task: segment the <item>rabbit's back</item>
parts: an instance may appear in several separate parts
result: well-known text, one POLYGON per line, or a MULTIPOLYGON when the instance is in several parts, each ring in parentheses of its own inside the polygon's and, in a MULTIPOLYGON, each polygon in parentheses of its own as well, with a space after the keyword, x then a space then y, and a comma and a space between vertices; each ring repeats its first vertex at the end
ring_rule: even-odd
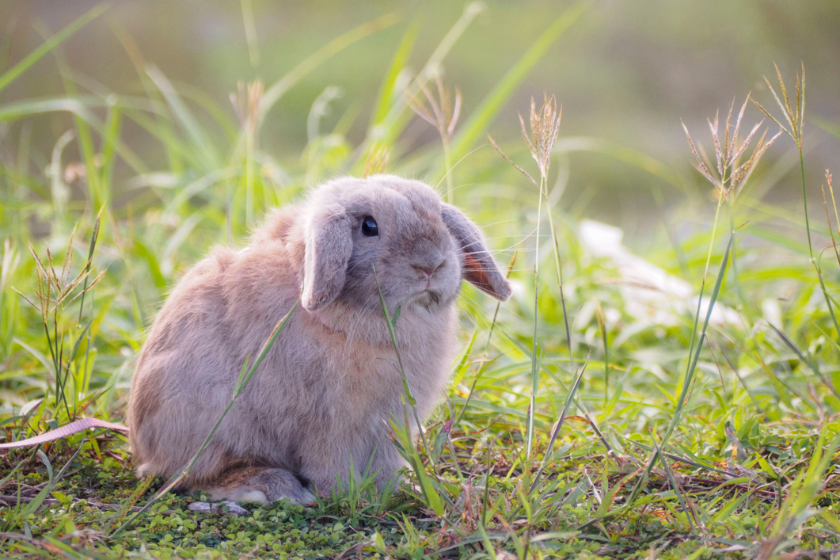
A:
MULTIPOLYGON (((156 318, 140 356, 133 380, 128 420, 132 429, 131 446, 140 473, 154 473, 168 476, 186 463, 207 435, 229 400, 242 365, 248 356, 253 360, 276 323, 291 307, 296 297, 296 273, 282 254, 287 249, 277 240, 268 240, 243 252, 218 248, 187 272, 174 289, 156 318)), ((210 477, 223 466, 228 452, 208 449, 195 469, 196 478, 210 477)), ((241 434, 236 423, 225 420, 211 446, 228 449, 241 434)))

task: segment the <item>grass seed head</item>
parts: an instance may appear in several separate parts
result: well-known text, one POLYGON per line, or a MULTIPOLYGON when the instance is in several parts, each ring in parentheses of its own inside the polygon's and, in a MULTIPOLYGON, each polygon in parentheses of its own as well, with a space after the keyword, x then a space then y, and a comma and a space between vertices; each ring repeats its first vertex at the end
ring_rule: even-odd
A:
POLYGON ((695 144, 685 124, 682 124, 686 137, 695 160, 696 169, 710 182, 714 185, 721 198, 735 197, 742 189, 761 157, 782 132, 778 133, 768 140, 766 128, 757 140, 749 157, 742 163, 742 158, 752 143, 763 122, 757 123, 742 141, 740 135, 741 125, 746 107, 750 100, 748 95, 733 122, 734 100, 730 107, 723 130, 720 130, 720 121, 718 112, 708 123, 714 145, 715 165, 712 164, 700 145, 695 144))
POLYGON ((526 130, 524 119, 519 115, 522 134, 539 168, 542 179, 547 181, 552 152, 558 133, 562 115, 562 107, 558 109, 555 98, 544 93, 544 102, 541 108, 537 111, 534 99, 531 97, 530 120, 531 137, 526 130))
POLYGON ((429 90, 424 83, 417 83, 426 100, 422 100, 415 96, 409 96, 408 105, 417 115, 437 129, 443 141, 448 144, 452 137, 460 115, 461 101, 461 94, 459 89, 455 88, 454 101, 453 105, 451 90, 444 85, 440 75, 436 73, 435 78, 437 89, 437 98, 429 90))
POLYGON ((781 94, 780 98, 770 81, 765 77, 764 79, 773 97, 780 109, 788 126, 784 125, 757 101, 752 101, 765 115, 776 123, 797 145, 801 150, 804 121, 805 99, 805 71, 803 62, 801 69, 801 76, 798 72, 795 79, 795 104, 792 104, 778 66, 774 64, 781 94))
POLYGON ((250 129, 254 127, 258 121, 259 109, 264 93, 264 83, 259 79, 246 85, 243 81, 237 82, 237 93, 230 94, 230 99, 239 121, 243 128, 250 129))

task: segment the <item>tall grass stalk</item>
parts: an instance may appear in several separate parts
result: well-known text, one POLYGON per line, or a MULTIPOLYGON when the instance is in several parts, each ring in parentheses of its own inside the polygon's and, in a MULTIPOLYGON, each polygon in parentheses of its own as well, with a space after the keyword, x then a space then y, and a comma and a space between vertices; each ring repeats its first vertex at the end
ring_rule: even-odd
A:
MULTIPOLYGON (((547 203, 547 185, 553 149, 556 141, 562 116, 562 107, 558 110, 555 99, 546 94, 541 108, 537 111, 535 100, 531 98, 530 117, 530 137, 523 118, 519 115, 521 132, 538 167, 541 181, 536 181, 523 169, 512 162, 501 150, 490 137, 490 142, 505 160, 523 174, 534 185, 538 187, 538 195, 533 272, 534 280, 534 313, 531 355, 531 393, 527 417, 526 436, 526 460, 530 460, 534 441, 534 422, 536 411, 536 396, 539 391, 539 374, 541 370, 538 359, 539 319, 539 274, 541 235, 542 204, 544 197, 547 203)), ((555 252, 558 274, 560 278, 559 253, 555 252)), ((552 238, 557 242, 551 221, 552 238)), ((570 351, 570 367, 571 365, 571 346, 570 351)), ((548 207, 550 220, 551 211, 548 207)), ((570 397, 575 392, 571 390, 570 397)))
POLYGON ((840 326, 836 317, 831 298, 823 280, 821 267, 814 255, 807 201, 807 189, 803 149, 803 136, 805 105, 805 70, 803 61, 801 68, 801 76, 797 73, 795 81, 795 105, 792 105, 778 66, 774 65, 781 95, 781 99, 770 82, 765 76, 765 81, 788 126, 784 125, 758 102, 754 101, 755 105, 768 117, 776 123, 783 132, 793 140, 798 150, 800 174, 803 198, 803 205, 810 261, 817 275, 824 298, 837 335, 840 339, 840 326))
MULTIPOLYGON (((675 429, 682 419, 682 412, 688 400, 688 394, 693 382, 694 375, 706 335, 708 326, 714 306, 719 296, 735 233, 731 232, 724 256, 710 298, 709 305, 696 347, 693 343, 697 329, 697 325, 700 314, 700 302, 702 298, 702 288, 695 320, 695 327, 692 333, 692 344, 693 356, 690 352, 686 371, 681 384, 681 390, 677 400, 672 418, 658 448, 665 448, 675 429)), ((658 454, 655 450, 642 475, 637 481, 627 501, 628 506, 633 504, 640 490, 650 474, 658 454)))
POLYGON ((435 79, 437 87, 437 99, 429 91, 424 83, 418 82, 417 86, 422 92, 425 98, 425 103, 416 97, 409 98, 409 105, 418 116, 436 128, 442 142, 445 165, 445 176, 447 183, 447 200, 449 204, 454 204, 454 188, 450 150, 450 143, 460 114, 461 102, 461 92, 456 87, 454 105, 452 101, 452 95, 449 89, 445 87, 439 74, 435 74, 435 79), (425 107, 427 102, 430 107, 425 107))
MULTIPOLYGON (((547 185, 551 160, 562 116, 562 107, 558 110, 555 99, 544 95, 544 104, 538 112, 532 97, 529 124, 530 122, 531 138, 526 129, 524 120, 520 114, 520 130, 528 146, 533 159, 537 162, 540 173, 539 183, 529 174, 506 156, 490 136, 488 137, 492 145, 505 160, 527 178, 538 190, 537 240, 535 255, 535 293, 534 336, 532 352, 532 396, 531 409, 535 404, 534 396, 538 390, 539 369, 536 358, 537 330, 538 270, 540 239, 540 225, 541 207, 543 199, 549 204, 547 185)), ((563 315, 570 369, 574 367, 571 333, 563 288, 563 279, 558 237, 554 225, 551 206, 547 206, 550 232, 552 237, 555 267, 563 315)), ((600 430, 595 420, 574 390, 569 389, 569 394, 607 450, 611 452, 611 447, 600 430)), ((533 413, 528 418, 528 442, 532 442, 533 422, 533 413)))
POLYGON ((536 399, 539 387, 539 379, 540 367, 538 361, 539 290, 539 257, 542 203, 542 195, 538 199, 537 213, 535 250, 533 267, 534 285, 534 305, 533 312, 534 316, 532 338, 531 369, 531 379, 532 383, 528 411, 526 433, 526 459, 530 461, 534 438, 534 422, 536 411, 536 399))
MULTIPOLYGON (((558 237, 554 226, 552 209, 549 205, 548 190, 544 188, 542 194, 545 198, 547 206, 547 212, 549 220, 549 227, 553 243, 554 259, 564 325, 570 372, 574 370, 573 346, 563 285, 563 276, 558 237)), ((612 448, 601 431, 594 417, 589 411, 585 404, 576 391, 569 389, 571 397, 607 451, 612 453, 612 448)), ((605 358, 605 381, 608 381, 608 350, 606 329, 602 328, 605 358)), ((605 385, 605 403, 607 394, 607 385, 605 385)))
MULTIPOLYGON (((745 162, 741 162, 741 156, 745 154, 763 122, 756 124, 742 141, 739 134, 743 117, 750 98, 748 94, 733 124, 734 100, 729 109, 721 135, 719 113, 708 123, 714 145, 715 165, 710 162, 702 151, 698 150, 685 124, 682 124, 690 149, 695 159, 695 167, 716 189, 717 203, 712 228, 710 243, 704 268, 689 349, 689 357, 694 350, 701 305, 705 290, 707 277, 712 255, 721 208, 725 200, 730 201, 730 209, 763 155, 769 147, 778 137, 780 132, 766 142, 766 131, 758 138, 751 154, 745 162)), ((734 223, 731 224, 730 244, 734 233, 734 223)))
POLYGON ((51 252, 47 248, 45 261, 41 259, 30 243, 29 248, 35 265, 38 287, 34 301, 16 289, 11 288, 39 312, 53 367, 55 408, 53 413, 58 414, 62 405, 68 421, 74 420, 81 383, 73 376, 73 366, 76 361, 80 347, 91 327, 90 323, 83 328, 68 311, 71 304, 81 298, 103 278, 105 271, 101 271, 92 281, 90 278, 93 254, 99 230, 99 222, 97 220, 89 248, 88 257, 81 270, 75 277, 71 276, 76 228, 71 232, 67 251, 59 273, 56 269, 51 252), (67 395, 68 383, 72 378, 74 382, 74 391, 71 393, 74 405, 71 413, 67 395), (72 350, 65 355, 65 340, 76 335, 72 350))
POLYGON ((553 147, 558 135, 562 112, 562 108, 558 111, 555 100, 546 95, 541 109, 537 111, 533 98, 531 99, 530 122, 531 137, 528 136, 522 116, 519 116, 522 134, 540 171, 534 258, 534 320, 531 363, 531 371, 532 387, 527 429, 526 458, 530 461, 534 437, 534 422, 536 411, 536 396, 539 390, 539 377, 540 367, 538 361, 539 281, 542 203, 546 192, 553 147))
MULTIPOLYGON (((710 264, 721 206, 726 199, 734 200, 741 191, 767 148, 778 138, 778 134, 765 143, 766 132, 757 140, 752 153, 744 163, 739 159, 746 152, 762 123, 755 125, 742 142, 739 136, 740 125, 749 100, 748 96, 732 124, 734 104, 730 106, 722 136, 720 132, 718 114, 713 121, 708 121, 715 149, 716 166, 712 165, 702 152, 698 150, 685 124, 683 128, 698 171, 716 188, 718 201, 712 228, 712 234, 707 255, 690 342, 688 360, 673 415, 658 448, 665 448, 676 427, 680 424, 701 352, 706 339, 709 322, 721 289, 735 236, 735 230, 730 231, 729 238, 710 298, 703 325, 698 338, 698 328, 708 271, 710 264)), ((638 479, 627 501, 628 506, 633 504, 638 494, 651 472, 658 452, 654 451, 642 475, 638 479)))

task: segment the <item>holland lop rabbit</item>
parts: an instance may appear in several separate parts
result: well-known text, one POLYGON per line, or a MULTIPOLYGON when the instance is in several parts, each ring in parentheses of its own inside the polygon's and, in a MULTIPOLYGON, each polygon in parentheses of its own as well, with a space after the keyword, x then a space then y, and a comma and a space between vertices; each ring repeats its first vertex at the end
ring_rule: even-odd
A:
POLYGON ((351 463, 357 477, 370 460, 378 485, 384 486, 405 463, 390 439, 387 421, 391 416, 402 417, 402 382, 376 284, 378 279, 388 310, 402 309, 395 332, 406 376, 421 418, 429 414, 446 386, 448 369, 456 351, 457 317, 455 303, 462 277, 501 301, 509 298, 511 288, 488 251, 479 229, 459 210, 442 202, 433 189, 422 182, 379 174, 365 179, 343 178, 316 187, 303 203, 275 210, 253 236, 248 249, 239 252, 219 246, 181 278, 158 315, 143 347, 132 383, 129 408, 130 444, 139 475, 172 476, 192 458, 227 404, 246 357, 255 358, 276 324, 300 297, 301 302, 245 390, 225 418, 181 488, 208 491, 214 500, 269 502, 285 498, 300 504, 314 501, 312 485, 323 494, 350 477, 351 463))

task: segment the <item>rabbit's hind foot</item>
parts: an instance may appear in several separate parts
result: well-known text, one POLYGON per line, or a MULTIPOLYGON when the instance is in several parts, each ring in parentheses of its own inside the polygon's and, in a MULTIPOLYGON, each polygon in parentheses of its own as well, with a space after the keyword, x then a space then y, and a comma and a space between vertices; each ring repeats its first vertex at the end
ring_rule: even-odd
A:
POLYGON ((292 503, 301 505, 317 503, 316 496, 293 474, 287 470, 279 468, 257 467, 240 467, 226 471, 212 484, 206 490, 214 501, 223 500, 234 502, 253 502, 263 504, 274 502, 286 498, 292 503))

